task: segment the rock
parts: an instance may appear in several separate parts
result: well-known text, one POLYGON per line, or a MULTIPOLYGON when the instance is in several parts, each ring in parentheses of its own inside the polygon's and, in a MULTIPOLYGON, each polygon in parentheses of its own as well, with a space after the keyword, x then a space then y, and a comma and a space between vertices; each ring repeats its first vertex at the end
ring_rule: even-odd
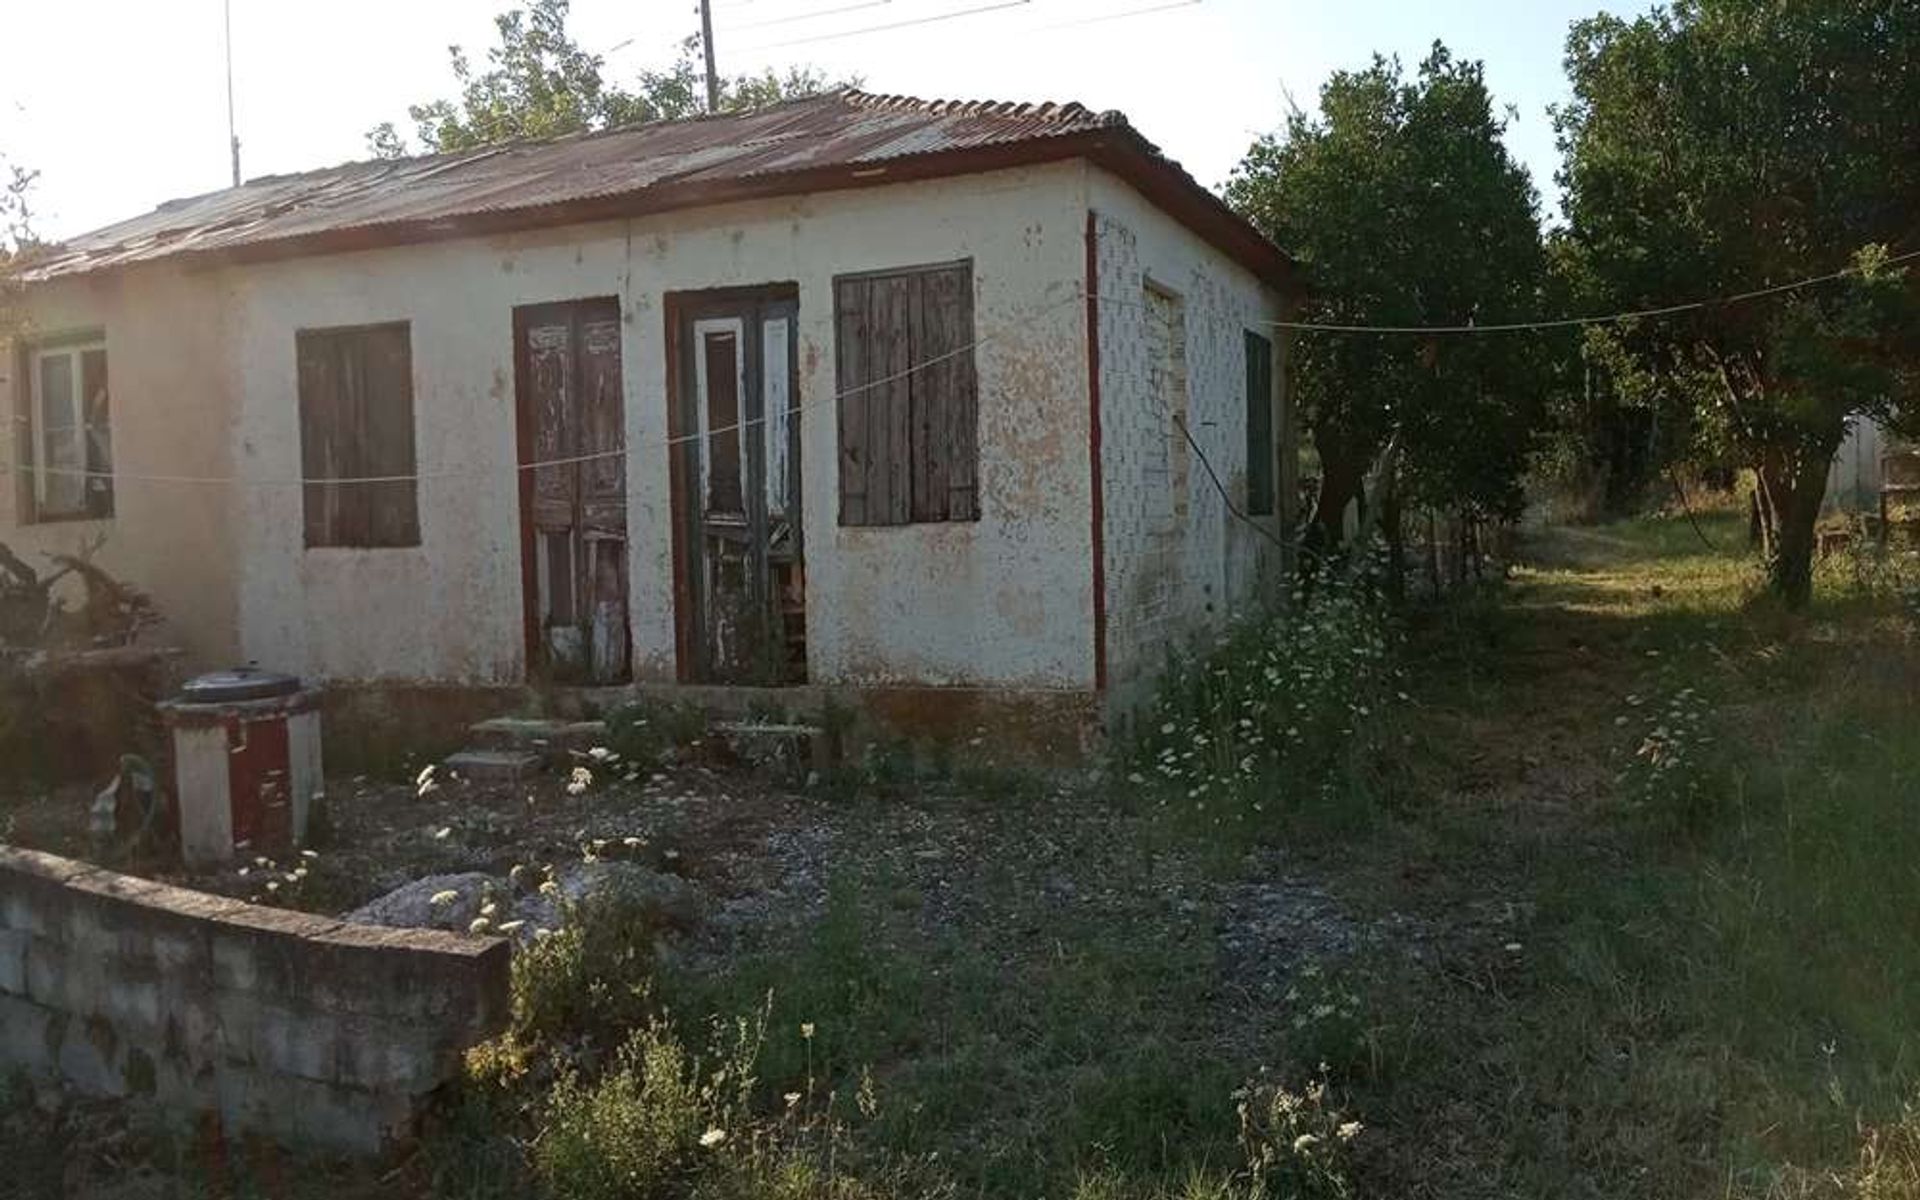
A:
MULTIPOLYGON (((697 923, 704 907, 701 896, 687 880, 631 862, 598 860, 569 863, 556 869, 555 881, 564 900, 578 905, 596 897, 607 896, 655 910, 668 925, 685 929, 697 923)), ((563 903, 550 895, 538 893, 522 898, 514 907, 514 917, 537 927, 556 928, 563 920, 563 903)))
POLYGON ((466 872, 457 874, 435 875, 413 880, 341 917, 346 922, 397 928, 431 928, 466 931, 484 903, 488 887, 504 894, 500 879, 483 872, 466 872), (432 898, 448 891, 455 894, 451 901, 435 905, 432 898))

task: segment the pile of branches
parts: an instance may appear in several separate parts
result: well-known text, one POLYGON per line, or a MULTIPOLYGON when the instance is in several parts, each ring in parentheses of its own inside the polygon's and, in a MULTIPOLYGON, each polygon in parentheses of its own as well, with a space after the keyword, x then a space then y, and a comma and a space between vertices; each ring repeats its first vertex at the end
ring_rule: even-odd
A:
POLYGON ((113 577, 91 561, 105 540, 101 538, 83 545, 77 554, 48 553, 50 569, 42 574, 0 542, 0 649, 25 650, 108 648, 132 645, 143 629, 159 620, 153 603, 145 593, 113 577), (71 575, 82 583, 80 604, 72 608, 54 589, 71 575))

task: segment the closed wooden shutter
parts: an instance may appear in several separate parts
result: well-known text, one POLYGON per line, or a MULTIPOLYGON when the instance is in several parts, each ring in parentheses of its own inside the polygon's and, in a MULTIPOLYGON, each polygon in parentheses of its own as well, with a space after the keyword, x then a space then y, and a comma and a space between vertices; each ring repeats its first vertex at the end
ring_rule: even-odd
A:
POLYGON ((1275 449, 1272 345, 1266 338, 1249 331, 1245 335, 1246 363, 1246 385, 1247 509, 1250 515, 1272 515, 1275 511, 1275 449))
POLYGON ((841 520, 842 525, 890 525, 978 518, 977 380, 975 368, 971 264, 963 263, 891 273, 839 278, 835 285, 841 520))
POLYGON ((418 545, 417 487, 409 326, 404 323, 351 329, 304 331, 297 335, 305 540, 307 546, 390 547, 418 545))

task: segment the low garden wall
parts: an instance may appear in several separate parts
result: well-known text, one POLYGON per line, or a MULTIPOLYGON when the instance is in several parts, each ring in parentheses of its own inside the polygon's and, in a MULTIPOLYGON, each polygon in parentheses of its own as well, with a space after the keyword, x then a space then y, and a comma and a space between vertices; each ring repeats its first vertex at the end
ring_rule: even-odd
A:
POLYGON ((313 915, 266 908, 123 875, 43 853, 0 846, 0 1074, 24 1071, 31 1082, 143 1103, 182 1124, 215 1120, 223 1133, 258 1132, 289 1144, 349 1154, 378 1154, 408 1138, 422 1100, 458 1073, 463 1050, 505 1028, 509 1005, 509 945, 498 939, 351 925, 313 915))

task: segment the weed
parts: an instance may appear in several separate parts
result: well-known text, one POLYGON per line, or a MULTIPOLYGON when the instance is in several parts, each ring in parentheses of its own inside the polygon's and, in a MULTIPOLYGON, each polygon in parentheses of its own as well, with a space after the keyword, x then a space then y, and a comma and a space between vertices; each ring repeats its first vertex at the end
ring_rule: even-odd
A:
POLYGON ((638 700, 618 706, 605 716, 607 732, 605 749, 618 757, 630 777, 650 772, 670 763, 681 749, 700 740, 707 730, 706 716, 695 706, 680 702, 638 700))
POLYGON ((1396 636, 1384 603, 1369 583, 1338 578, 1323 581, 1311 594, 1297 593, 1289 609, 1234 624, 1190 658, 1171 657, 1152 704, 1123 750, 1122 769, 1129 781, 1212 826, 1270 823, 1285 815, 1309 814, 1339 828, 1364 819, 1371 802, 1373 776, 1391 739, 1392 712, 1405 701, 1392 651, 1396 636))
POLYGON ((512 1037, 533 1044, 566 1040, 607 1041, 651 1020, 656 1013, 651 994, 656 941, 664 921, 657 908, 614 891, 599 894, 583 902, 564 906, 562 925, 518 951, 512 965, 512 1037))

